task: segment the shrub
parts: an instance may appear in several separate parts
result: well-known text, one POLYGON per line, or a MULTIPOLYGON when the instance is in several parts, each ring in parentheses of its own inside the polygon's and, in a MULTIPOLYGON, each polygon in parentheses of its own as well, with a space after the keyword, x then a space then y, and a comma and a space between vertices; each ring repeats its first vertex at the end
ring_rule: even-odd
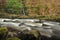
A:
POLYGON ((6 6, 5 11, 9 13, 22 13, 22 5, 23 7, 21 0, 8 0, 8 2, 6 6))

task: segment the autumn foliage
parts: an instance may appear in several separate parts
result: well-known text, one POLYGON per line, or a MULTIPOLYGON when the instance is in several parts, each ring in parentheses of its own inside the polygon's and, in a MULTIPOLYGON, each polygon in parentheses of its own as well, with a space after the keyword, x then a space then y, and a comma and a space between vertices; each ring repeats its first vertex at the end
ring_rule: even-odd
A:
MULTIPOLYGON (((50 18, 55 19, 60 18, 59 14, 60 16, 60 0, 24 0, 25 9, 26 15, 25 16, 27 16, 29 18, 41 18, 41 16, 45 16, 42 18, 46 19, 44 18, 50 19, 50 18), (57 16, 58 16, 58 17, 57 18, 57 16), (48 17, 49 18, 47 18, 47 17, 48 17)), ((22 15, 24 18, 25 18, 23 14, 22 11, 23 6, 22 1, 23 0, 0 0, 0 9, 2 6, 5 11, 6 12, 3 12, 3 15, 10 15, 7 17, 3 16, 6 18, 14 18, 12 17, 16 18, 15 17, 17 18, 21 18, 22 15), (1 4, 2 4, 2 5, 1 6, 1 4), (14 15, 15 15, 16 16, 14 16, 14 15)), ((0 15, 2 15, 1 13, 0 15)))
POLYGON ((5 7, 7 0, 0 0, 0 8, 1 8, 5 7))

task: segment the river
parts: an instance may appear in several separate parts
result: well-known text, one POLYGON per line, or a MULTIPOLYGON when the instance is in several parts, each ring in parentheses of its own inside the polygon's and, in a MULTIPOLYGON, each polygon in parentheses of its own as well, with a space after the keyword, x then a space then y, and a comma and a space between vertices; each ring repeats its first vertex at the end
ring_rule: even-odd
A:
POLYGON ((39 20, 35 19, 0 19, 0 26, 10 27, 14 29, 21 30, 21 31, 24 30, 31 30, 35 29, 39 31, 40 31, 41 35, 49 37, 56 36, 58 38, 60 38, 60 23, 58 22, 46 21, 41 22, 43 23, 38 23, 39 20), (43 25, 44 23, 45 25, 46 26, 43 25), (37 23, 36 24, 36 22, 37 22, 37 23))

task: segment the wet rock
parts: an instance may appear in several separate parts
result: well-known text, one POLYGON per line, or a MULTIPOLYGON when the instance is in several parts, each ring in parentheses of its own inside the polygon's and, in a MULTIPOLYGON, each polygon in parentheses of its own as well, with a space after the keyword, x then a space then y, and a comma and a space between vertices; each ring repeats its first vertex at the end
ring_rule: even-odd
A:
POLYGON ((32 31, 24 32, 24 31, 18 34, 18 37, 22 39, 23 40, 41 40, 41 36, 39 32, 40 31, 34 30, 30 30, 32 31))
POLYGON ((0 40, 5 40, 8 32, 8 29, 5 27, 0 27, 0 40))

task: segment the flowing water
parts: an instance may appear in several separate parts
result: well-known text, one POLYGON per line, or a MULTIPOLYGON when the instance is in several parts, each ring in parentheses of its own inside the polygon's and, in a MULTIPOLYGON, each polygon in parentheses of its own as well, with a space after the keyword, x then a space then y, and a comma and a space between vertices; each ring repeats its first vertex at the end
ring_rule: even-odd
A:
MULTIPOLYGON (((15 28, 15 29, 24 30, 27 29, 27 30, 32 30, 33 29, 39 30, 41 34, 41 35, 44 35, 42 36, 42 40, 45 40, 46 39, 46 40, 59 40, 59 38, 58 37, 60 37, 60 23, 57 22, 46 21, 42 23, 35 23, 35 20, 32 21, 32 19, 28 19, 28 20, 26 19, 25 20, 23 19, 22 20, 19 19, 19 20, 17 19, 18 21, 22 21, 23 22, 15 23, 12 21, 12 22, 3 22, 4 21, 4 19, 0 19, 0 25, 2 25, 3 24, 4 26, 9 26, 9 27, 15 28), (43 26, 40 24, 47 23, 48 24, 50 23, 50 24, 54 24, 50 26, 43 26), (31 20, 30 22, 27 22, 28 21, 31 20), (54 38, 54 36, 58 36, 54 38), (27 20, 27 21, 25 22, 25 20, 27 20), (22 21, 22 20, 24 20, 22 21), (24 22, 23 21, 24 21, 24 22), (27 23, 26 23, 27 22, 27 23), (41 25, 41 26, 40 26, 41 25), (57 38, 58 38, 58 39, 57 38)), ((12 19, 5 19, 11 21, 12 19)))

